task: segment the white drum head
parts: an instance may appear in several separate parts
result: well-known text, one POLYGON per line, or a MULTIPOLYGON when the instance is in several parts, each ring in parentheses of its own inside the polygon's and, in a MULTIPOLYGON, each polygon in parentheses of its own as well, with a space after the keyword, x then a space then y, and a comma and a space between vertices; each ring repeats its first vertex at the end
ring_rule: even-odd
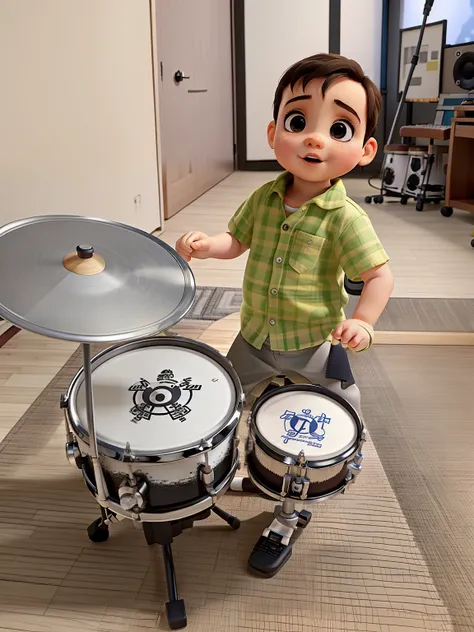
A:
POLYGON ((323 461, 339 456, 352 447, 357 439, 358 429, 356 421, 350 413, 334 399, 315 391, 305 390, 288 390, 273 395, 258 408, 255 417, 256 427, 266 442, 280 452, 296 457, 302 449, 308 461, 323 461))
MULTIPOLYGON (((124 450, 128 442, 133 453, 151 454, 178 451, 197 444, 203 439, 213 436, 230 420, 237 407, 237 392, 231 377, 218 362, 192 348, 170 345, 148 346, 127 350, 111 357, 98 366, 93 365, 92 378, 96 432, 98 441, 124 450)), ((87 431, 84 381, 77 391, 76 407, 81 426, 87 431)))

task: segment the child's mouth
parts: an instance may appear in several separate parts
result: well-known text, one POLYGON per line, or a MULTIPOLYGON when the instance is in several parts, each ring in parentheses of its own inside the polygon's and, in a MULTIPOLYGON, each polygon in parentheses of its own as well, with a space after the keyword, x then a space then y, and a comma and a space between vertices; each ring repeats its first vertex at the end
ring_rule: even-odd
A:
POLYGON ((307 156, 303 158, 306 162, 314 164, 321 163, 322 161, 316 157, 314 156, 307 156))

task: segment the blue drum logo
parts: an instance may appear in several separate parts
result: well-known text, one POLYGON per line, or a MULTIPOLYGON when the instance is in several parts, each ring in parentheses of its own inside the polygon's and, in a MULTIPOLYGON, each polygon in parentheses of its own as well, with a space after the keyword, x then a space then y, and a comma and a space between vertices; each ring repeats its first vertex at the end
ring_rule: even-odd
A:
POLYGON ((322 447, 321 442, 325 436, 325 425, 330 423, 331 419, 324 413, 315 416, 311 414, 311 409, 303 409, 300 414, 293 411, 287 410, 280 417, 284 422, 285 433, 282 437, 285 444, 290 441, 298 441, 314 447, 322 447))

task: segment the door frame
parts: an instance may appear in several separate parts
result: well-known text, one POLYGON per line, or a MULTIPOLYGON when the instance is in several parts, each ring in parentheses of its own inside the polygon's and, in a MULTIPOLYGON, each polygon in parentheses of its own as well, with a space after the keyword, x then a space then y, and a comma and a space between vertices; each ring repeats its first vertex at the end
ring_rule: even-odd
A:
POLYGON ((150 37, 152 65, 152 77, 154 101, 155 125, 155 138, 156 156, 158 180, 158 188, 159 210, 160 227, 156 232, 160 235, 165 229, 164 204, 163 181, 163 167, 161 141, 160 108, 160 87, 159 74, 157 65, 158 57, 157 31, 156 18, 156 0, 149 0, 150 28, 150 37))

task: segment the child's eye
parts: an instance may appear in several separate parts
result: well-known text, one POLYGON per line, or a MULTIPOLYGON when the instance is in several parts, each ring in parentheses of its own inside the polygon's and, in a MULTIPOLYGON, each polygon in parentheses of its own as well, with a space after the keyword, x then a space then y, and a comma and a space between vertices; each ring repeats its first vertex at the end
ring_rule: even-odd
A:
POLYGON ((343 120, 337 120, 331 127, 330 131, 331 137, 339 141, 344 142, 348 142, 353 138, 354 134, 354 129, 351 123, 347 121, 343 120))
POLYGON ((304 130, 306 125, 306 120, 304 116, 301 112, 291 112, 286 115, 285 119, 284 124, 285 129, 290 132, 300 132, 304 130))

